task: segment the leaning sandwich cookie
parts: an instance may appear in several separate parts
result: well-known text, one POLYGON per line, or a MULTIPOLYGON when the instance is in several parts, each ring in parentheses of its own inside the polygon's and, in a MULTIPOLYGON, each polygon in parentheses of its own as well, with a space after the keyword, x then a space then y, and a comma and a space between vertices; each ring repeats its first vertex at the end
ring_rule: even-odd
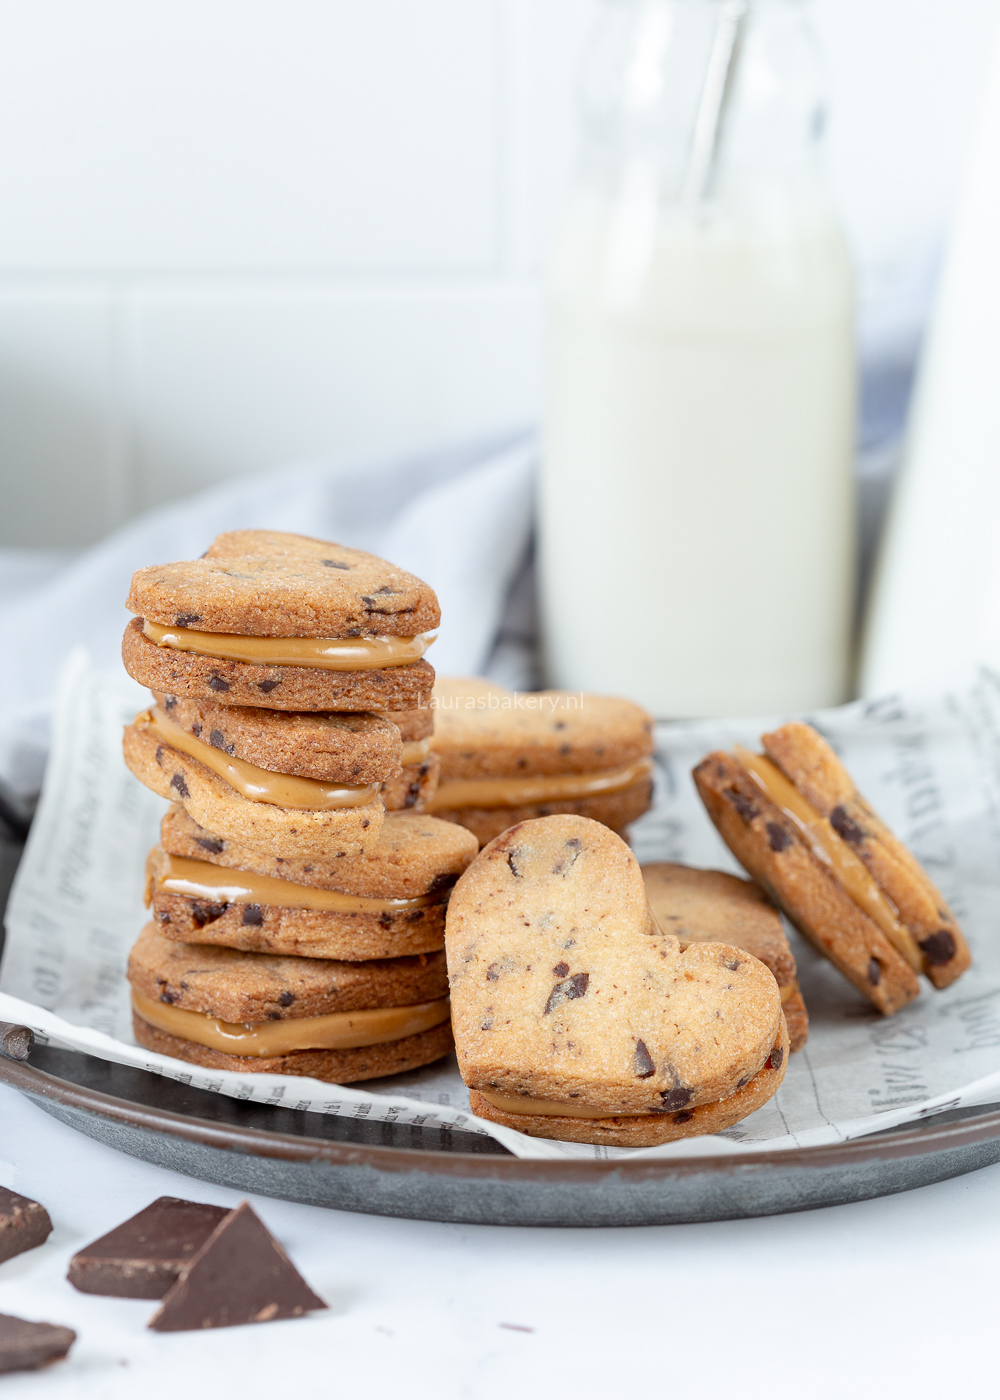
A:
POLYGON ((446 972, 442 953, 358 963, 259 954, 168 940, 151 923, 142 932, 129 957, 134 1037, 145 1048, 212 1069, 308 1076, 343 1084, 410 1070, 440 1059, 452 1049, 446 972))
POLYGON ((421 814, 401 813, 386 818, 377 843, 367 854, 327 861, 275 857, 237 845, 197 825, 180 806, 172 808, 161 822, 161 845, 153 849, 147 861, 147 900, 159 931, 170 939, 191 943, 217 944, 247 951, 358 961, 434 952, 444 947, 445 909, 452 885, 477 854, 478 844, 466 829, 421 814))
POLYGON ((724 942, 745 950, 769 968, 777 982, 793 1053, 801 1049, 808 1039, 808 1015, 797 978, 796 964, 778 912, 755 883, 720 871, 699 869, 668 862, 644 864, 642 873, 651 910, 661 930, 676 935, 684 946, 691 942, 724 942))
POLYGON ((796 926, 880 1012, 890 1015, 919 994, 921 972, 938 988, 949 985, 970 965, 969 949, 950 909, 921 866, 867 805, 828 743, 809 725, 794 722, 762 737, 764 755, 737 747, 733 753, 711 753, 694 770, 695 783, 712 820, 736 857, 796 926))
POLYGON ((590 817, 620 831, 649 809, 652 787, 652 719, 640 706, 623 699, 554 691, 516 694, 479 678, 439 678, 434 687, 434 749, 441 759, 441 783, 426 810, 467 827, 484 844, 515 823, 544 815, 570 813, 590 817))
POLYGON ((130 770, 146 786, 166 799, 180 802, 198 823, 250 847, 275 854, 326 857, 356 855, 376 843, 384 816, 378 784, 322 783, 314 779, 272 772, 226 753, 179 727, 159 705, 139 713, 123 734, 123 753, 130 770))
POLYGON ((782 1081, 790 1044, 777 984, 769 969, 751 955, 726 943, 693 943, 682 949, 680 939, 658 928, 649 910, 640 867, 623 840, 600 823, 577 815, 558 815, 517 824, 489 843, 458 881, 446 915, 446 940, 456 1052, 474 1113, 537 1137, 644 1147, 728 1127, 770 1100, 782 1081))

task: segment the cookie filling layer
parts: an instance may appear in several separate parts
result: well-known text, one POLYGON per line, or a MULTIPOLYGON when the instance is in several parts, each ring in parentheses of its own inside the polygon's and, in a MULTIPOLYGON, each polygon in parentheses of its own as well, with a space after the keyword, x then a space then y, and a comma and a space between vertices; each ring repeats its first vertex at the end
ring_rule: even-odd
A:
POLYGON ((143 621, 143 634, 158 646, 224 660, 234 660, 252 664, 309 667, 339 671, 355 671, 398 667, 412 664, 419 660, 436 638, 436 634, 426 633, 408 637, 379 636, 367 638, 260 637, 206 632, 178 626, 168 627, 148 620, 143 621))
POLYGON ((431 750, 431 738, 427 738, 417 741, 403 742, 400 759, 401 766, 410 766, 419 764, 425 761, 431 750))
POLYGON ((135 727, 150 733, 172 749, 198 761, 228 784, 238 793, 249 800, 296 810, 332 810, 368 805, 378 797, 379 785, 328 784, 312 779, 271 772, 212 747, 180 727, 155 705, 136 716, 135 727))
POLYGON ((899 920, 896 907, 876 882, 864 864, 821 814, 808 802, 772 760, 735 744, 733 753, 761 790, 797 827, 812 852, 831 873, 857 906, 878 926, 892 945, 917 973, 922 970, 922 955, 915 939, 899 920))
POLYGON ((471 807, 478 808, 511 808, 559 800, 570 800, 619 792, 649 776, 653 767, 652 758, 644 758, 622 768, 586 773, 517 778, 453 780, 442 783, 428 808, 431 812, 471 807))
POLYGON ((627 1110, 611 1114, 606 1108, 599 1109, 580 1105, 522 1097, 511 1097, 477 1088, 478 1093, 497 1110, 511 1114, 601 1120, 617 1118, 660 1117, 648 1110, 627 1110))
POLYGON ((150 886, 168 893, 212 901, 338 913, 379 913, 412 910, 443 902, 448 892, 409 898, 390 899, 357 896, 320 888, 302 886, 276 877, 221 867, 203 861, 161 853, 154 848, 150 861, 150 886), (151 873, 155 858, 160 867, 158 874, 151 873))
POLYGON ((133 1010, 147 1023, 171 1035, 232 1055, 261 1058, 282 1055, 304 1050, 335 1050, 359 1048, 391 1042, 426 1031, 448 1020, 451 1005, 447 998, 410 1006, 372 1009, 258 1023, 235 1024, 154 1000, 132 989, 133 1010))

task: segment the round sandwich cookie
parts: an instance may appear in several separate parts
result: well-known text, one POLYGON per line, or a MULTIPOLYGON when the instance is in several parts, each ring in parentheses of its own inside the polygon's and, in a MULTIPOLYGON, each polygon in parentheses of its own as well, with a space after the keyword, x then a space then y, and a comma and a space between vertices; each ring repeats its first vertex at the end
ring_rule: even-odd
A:
POLYGON ((770 970, 749 953, 723 942, 682 942, 658 927, 649 909, 640 867, 623 840, 600 823, 577 815, 558 815, 517 824, 489 843, 455 885, 446 916, 446 940, 456 1051, 473 1110, 535 1135, 585 1142, 649 1145, 727 1127, 771 1098, 783 1076, 788 1043, 778 986, 770 970))
POLYGON ((971 954, 952 912, 921 866, 869 807, 828 743, 809 725, 794 722, 762 737, 765 754, 756 754, 737 746, 732 753, 711 753, 694 770, 695 783, 712 820, 736 857, 795 925, 881 1013, 892 1014, 920 993, 918 974, 925 974, 935 987, 946 987, 969 966, 971 954))
POLYGON ((446 978, 443 953, 360 963, 247 953, 226 948, 178 943, 164 938, 152 923, 143 930, 129 957, 128 978, 131 983, 136 1041, 149 1049, 213 1069, 312 1076, 330 1082, 346 1083, 411 1070, 448 1054, 452 1046, 446 978))
POLYGON ((715 870, 698 869, 675 863, 661 862, 641 866, 649 906, 661 930, 676 935, 683 947, 692 942, 724 942, 748 952, 769 968, 776 980, 789 1033, 791 1053, 801 1050, 808 1038, 808 1015, 797 979, 797 967, 778 912, 761 889, 751 881, 715 870))
POLYGON ((329 859, 360 854, 376 844, 384 815, 377 784, 324 784, 315 780, 270 772, 228 755, 177 726, 165 712, 155 707, 142 713, 124 730, 123 751, 128 768, 151 790, 171 801, 179 801, 199 824, 237 842, 269 853, 329 859))
POLYGON ((513 693, 480 678, 438 678, 434 693, 434 750, 441 757, 441 776, 437 791, 427 810, 468 827, 484 845, 512 824, 540 816, 565 812, 593 818, 619 832, 649 809, 652 791, 652 719, 646 711, 628 700, 570 692, 513 693))
POLYGON ((161 934, 180 941, 218 944, 247 951, 358 961, 432 952, 444 946, 445 909, 452 885, 477 854, 476 838, 463 829, 427 816, 400 813, 386 818, 375 847, 369 854, 330 862, 282 859, 243 848, 197 825, 181 807, 173 807, 160 824, 162 845, 151 852, 147 865, 147 900, 161 934))
POLYGON ((129 674, 159 694, 292 711, 405 711, 428 703, 434 671, 422 658, 441 619, 437 599, 427 584, 375 556, 335 544, 280 532, 247 530, 219 535, 201 559, 148 567, 135 573, 126 606, 139 616, 126 628, 122 656, 129 674))

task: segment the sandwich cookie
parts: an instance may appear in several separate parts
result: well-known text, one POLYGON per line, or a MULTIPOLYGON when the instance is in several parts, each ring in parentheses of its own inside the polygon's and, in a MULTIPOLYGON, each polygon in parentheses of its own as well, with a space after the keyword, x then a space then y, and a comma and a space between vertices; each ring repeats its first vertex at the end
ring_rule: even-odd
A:
POLYGON ((683 948, 677 937, 658 928, 649 910, 640 867, 623 840, 593 819, 561 814, 516 825, 488 844, 457 883, 448 906, 446 940, 456 1050, 474 1113, 533 1135, 584 1142, 645 1146, 728 1127, 766 1102, 779 1088, 787 1060, 788 1038, 776 979, 759 960, 730 944, 694 942, 683 948))
POLYGON ((440 778, 440 760, 433 748, 433 709, 427 708, 385 714, 383 718, 394 723, 400 731, 402 745, 399 771, 394 777, 382 783, 381 796, 387 811, 411 810, 417 812, 425 811, 434 798, 440 778))
POLYGON ((237 531, 219 535, 201 559, 145 568, 135 573, 126 606, 139 616, 127 626, 122 650, 125 667, 133 677, 157 693, 292 711, 363 711, 408 710, 429 702, 434 670, 422 659, 441 617, 434 591, 419 579, 368 553, 301 536, 269 531, 237 531))
POLYGON ((379 784, 400 774, 403 744, 399 728, 388 718, 369 712, 293 712, 228 704, 211 700, 153 693, 152 700, 181 730, 227 755, 269 771, 334 784, 379 784))
POLYGON ((233 949, 171 942, 151 924, 144 929, 130 955, 128 973, 133 999, 133 1027, 137 1042, 150 1050, 214 1069, 310 1076, 338 1084, 411 1070, 446 1055, 452 1047, 444 956, 440 953, 360 963, 239 952, 233 949))
POLYGON ((434 697, 435 726, 433 748, 441 756, 441 781, 428 811, 469 828, 483 845, 516 822, 550 814, 569 813, 590 817, 619 832, 649 808, 652 790, 652 719, 644 709, 627 700, 558 691, 515 694, 482 679, 441 678, 436 682, 434 697))
POLYGON ((736 857, 798 928, 881 1013, 890 1015, 919 994, 918 974, 925 974, 937 988, 948 985, 971 963, 968 947, 951 911, 920 865, 863 800, 830 746, 811 726, 795 722, 763 736, 764 755, 737 748, 731 753, 711 753, 694 771, 694 779, 709 814, 736 857))
POLYGON ((684 947, 693 942, 725 942, 750 953, 771 970, 777 983, 788 1028, 792 1053, 802 1048, 808 1037, 808 1015, 797 979, 796 964, 778 913, 761 889, 752 882, 719 871, 698 869, 666 862, 646 864, 641 868, 648 900, 655 919, 662 931, 676 935, 684 947))
MULTIPOLYGON (((266 770, 333 783, 379 784, 379 794, 386 810, 421 809, 436 789, 440 765, 428 738, 404 739, 400 726, 390 716, 363 712, 289 712, 153 693, 153 701, 167 716, 188 733, 227 754, 266 770)), ((404 724, 411 714, 433 714, 430 710, 401 713, 404 724)))
POLYGON ((284 859, 245 849, 197 825, 181 807, 173 807, 160 824, 162 845, 151 852, 147 865, 147 900, 161 934, 179 941, 218 944, 247 951, 358 961, 438 951, 444 946, 445 907, 453 884, 478 853, 476 838, 462 828, 421 815, 401 813, 386 819, 374 848, 366 855, 325 862, 284 859))
POLYGON ((269 771, 230 754, 182 728, 159 705, 140 713, 124 733, 123 752, 131 772, 151 790, 172 801, 180 801, 198 823, 230 839, 269 853, 329 859, 359 854, 376 844, 384 815, 378 784, 332 783, 269 771))

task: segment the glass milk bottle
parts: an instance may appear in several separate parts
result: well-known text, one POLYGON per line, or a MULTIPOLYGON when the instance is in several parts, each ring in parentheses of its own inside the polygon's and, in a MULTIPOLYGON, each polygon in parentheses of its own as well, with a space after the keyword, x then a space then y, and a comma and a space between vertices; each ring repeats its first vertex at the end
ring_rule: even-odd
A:
POLYGON ((746 6, 714 0, 607 0, 581 75, 584 159, 551 259, 548 292, 548 390, 540 501, 541 600, 548 680, 559 687, 631 695, 662 718, 785 712, 837 703, 849 693, 855 535, 852 465, 855 385, 852 276, 845 243, 817 167, 824 114, 819 63, 802 2, 759 0, 746 6))

